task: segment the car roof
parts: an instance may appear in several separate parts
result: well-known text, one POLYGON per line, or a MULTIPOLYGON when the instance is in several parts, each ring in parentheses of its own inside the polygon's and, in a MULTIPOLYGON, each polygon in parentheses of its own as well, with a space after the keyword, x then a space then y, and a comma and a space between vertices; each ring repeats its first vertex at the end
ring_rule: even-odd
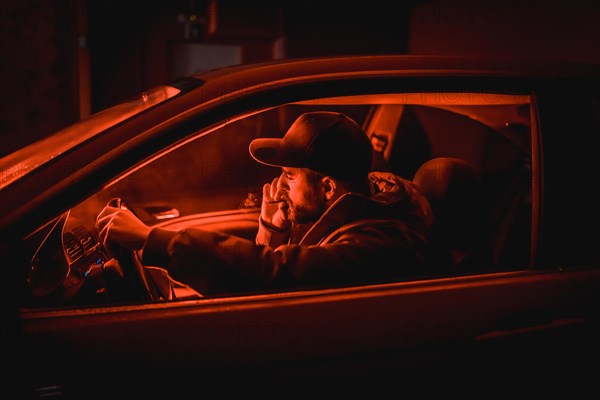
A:
POLYGON ((511 59, 498 57, 450 56, 384 55, 358 56, 318 57, 279 60, 260 63, 237 65, 194 74, 191 76, 206 81, 217 80, 227 76, 229 80, 233 77, 251 79, 270 77, 274 79, 278 78, 333 73, 348 73, 355 72, 366 73, 370 71, 380 73, 384 71, 401 71, 406 75, 414 74, 488 76, 572 77, 598 77, 600 65, 569 62, 528 59, 511 59))

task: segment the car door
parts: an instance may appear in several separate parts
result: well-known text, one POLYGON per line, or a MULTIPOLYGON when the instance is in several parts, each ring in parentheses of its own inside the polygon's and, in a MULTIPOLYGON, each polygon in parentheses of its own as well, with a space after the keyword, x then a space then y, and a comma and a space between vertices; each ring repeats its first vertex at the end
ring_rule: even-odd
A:
MULTIPOLYGON (((586 384, 589 373, 581 367, 580 357, 596 355, 594 341, 599 273, 597 269, 562 270, 537 266, 539 221, 543 214, 542 203, 544 167, 541 157, 542 116, 536 98, 519 82, 514 93, 527 97, 530 108, 530 191, 521 204, 529 204, 531 222, 526 235, 528 247, 527 262, 493 264, 490 269, 473 272, 451 271, 395 282, 361 286, 316 288, 302 287, 289 291, 233 293, 208 298, 161 303, 142 303, 21 307, 18 318, 23 332, 21 353, 17 364, 25 387, 39 397, 50 395, 65 396, 130 394, 149 396, 217 394, 223 396, 244 394, 307 395, 321 389, 333 394, 386 393, 449 394, 513 393, 524 383, 526 390, 544 393, 569 389, 571 384, 586 384), (59 359, 68 367, 56 368, 59 359)), ((265 175, 255 171, 224 179, 236 187, 216 188, 204 174, 199 189, 208 201, 188 207, 182 218, 169 219, 165 224, 189 224, 251 235, 257 210, 235 208, 265 175)), ((311 86, 310 95, 282 96, 286 110, 277 108, 275 114, 284 122, 289 108, 358 106, 365 128, 372 125, 370 108, 386 103, 366 96, 365 81, 360 79, 359 92, 348 94, 347 85, 311 86)), ((166 159, 167 155, 147 164, 101 191, 85 198, 72 209, 84 220, 93 217, 93 207, 113 195, 149 183, 142 177, 166 159)), ((431 92, 430 81, 394 79, 390 82, 372 81, 376 95, 387 94, 399 104, 423 107, 434 100, 397 100, 415 92, 420 83, 431 92)), ((456 80, 438 80, 438 90, 447 93, 444 82, 457 93, 485 93, 499 91, 497 84, 478 80, 462 82, 469 91, 456 91, 456 80)), ((190 128, 200 141, 219 131, 214 125, 198 128, 190 128)), ((234 122, 257 113, 254 107, 251 112, 237 114, 221 126, 235 127, 234 122)), ((148 209, 154 200, 140 195, 139 207, 148 209)))

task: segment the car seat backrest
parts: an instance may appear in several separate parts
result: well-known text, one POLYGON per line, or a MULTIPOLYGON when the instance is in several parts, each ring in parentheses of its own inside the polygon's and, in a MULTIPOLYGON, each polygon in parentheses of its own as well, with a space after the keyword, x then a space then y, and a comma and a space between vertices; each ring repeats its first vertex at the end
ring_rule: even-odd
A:
POLYGON ((422 191, 430 203, 435 219, 433 230, 433 241, 436 247, 434 251, 437 255, 446 253, 444 262, 438 256, 434 262, 439 263, 445 262, 452 267, 465 267, 468 265, 479 269, 478 263, 485 263, 484 256, 488 254, 488 230, 487 218, 484 205, 483 182, 479 171, 472 165, 461 159, 448 157, 438 157, 425 162, 416 172, 413 181, 422 191))

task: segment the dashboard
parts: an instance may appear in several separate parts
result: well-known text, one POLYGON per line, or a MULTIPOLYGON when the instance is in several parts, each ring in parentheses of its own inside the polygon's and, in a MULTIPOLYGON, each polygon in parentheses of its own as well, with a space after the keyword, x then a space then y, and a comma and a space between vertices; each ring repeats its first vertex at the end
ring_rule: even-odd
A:
POLYGON ((87 228, 67 211, 54 221, 46 231, 31 259, 27 273, 27 280, 32 296, 36 299, 45 299, 68 303, 77 299, 97 302, 105 298, 106 294, 103 288, 101 271, 105 263, 112 258, 93 231, 87 228))
MULTIPOLYGON (((67 211, 25 239, 30 249, 29 254, 34 254, 27 261, 27 282, 31 299, 31 306, 66 305, 98 305, 123 301, 122 285, 119 280, 123 279, 122 271, 115 274, 115 268, 112 256, 98 238, 93 221, 83 213, 77 214, 67 211)), ((219 231, 254 240, 258 227, 259 208, 251 208, 196 214, 165 220, 155 225, 170 230, 177 230, 195 227, 213 231, 219 231)))

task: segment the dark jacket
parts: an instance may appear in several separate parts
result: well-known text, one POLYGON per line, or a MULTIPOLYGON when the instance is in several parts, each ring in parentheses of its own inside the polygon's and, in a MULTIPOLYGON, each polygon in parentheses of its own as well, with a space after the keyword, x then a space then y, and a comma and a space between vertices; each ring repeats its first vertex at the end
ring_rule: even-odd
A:
POLYGON ((190 228, 175 232, 157 228, 152 229, 144 247, 143 264, 164 266, 177 278, 201 287, 199 291, 214 291, 214 282, 207 286, 208 281, 217 280, 222 284, 229 281, 229 288, 290 287, 301 285, 344 285, 356 283, 381 282, 423 273, 425 248, 432 220, 429 204, 412 183, 389 173, 370 173, 373 195, 369 197, 353 193, 342 195, 313 225, 294 230, 295 234, 268 229, 260 220, 256 243, 230 234, 190 228))

